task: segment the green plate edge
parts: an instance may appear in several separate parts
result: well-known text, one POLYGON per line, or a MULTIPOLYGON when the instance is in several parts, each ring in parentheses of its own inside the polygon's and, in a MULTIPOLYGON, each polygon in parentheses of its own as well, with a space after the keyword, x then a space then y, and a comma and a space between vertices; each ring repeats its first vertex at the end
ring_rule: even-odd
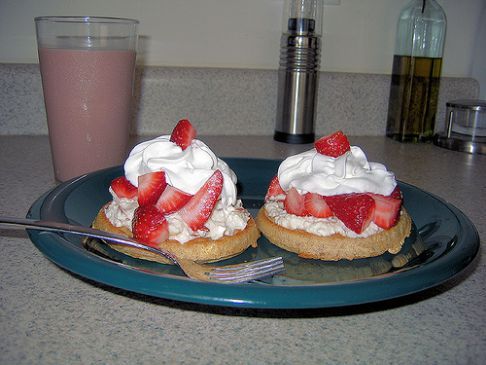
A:
MULTIPOLYGON (((418 227, 432 226, 434 231, 430 237, 423 239, 427 243, 436 240, 447 240, 446 249, 439 256, 406 270, 364 279, 333 283, 304 285, 275 285, 259 282, 236 285, 230 285, 200 282, 182 276, 154 274, 142 271, 104 259, 71 242, 69 238, 50 232, 28 231, 33 244, 50 260, 66 270, 91 280, 128 291, 166 299, 210 305, 247 308, 284 309, 325 308, 348 306, 387 300, 415 293, 438 285, 454 277, 473 261, 479 249, 479 236, 472 222, 456 207, 435 196, 409 184, 399 182, 405 197, 405 206, 418 227), (424 205, 424 201, 432 202, 433 208, 424 205), (455 224, 436 224, 444 221, 455 224)), ((64 214, 52 206, 64 201, 64 210, 76 216, 74 220, 88 225, 96 212, 85 210, 83 199, 71 200, 73 192, 82 197, 89 193, 90 199, 100 200, 100 205, 109 198, 107 187, 111 179, 122 174, 123 168, 119 166, 85 175, 62 184, 45 193, 33 203, 27 216, 34 219, 50 219, 65 220, 64 214)), ((237 174, 239 194, 249 199, 263 199, 267 185, 281 161, 260 159, 223 158, 237 174)))

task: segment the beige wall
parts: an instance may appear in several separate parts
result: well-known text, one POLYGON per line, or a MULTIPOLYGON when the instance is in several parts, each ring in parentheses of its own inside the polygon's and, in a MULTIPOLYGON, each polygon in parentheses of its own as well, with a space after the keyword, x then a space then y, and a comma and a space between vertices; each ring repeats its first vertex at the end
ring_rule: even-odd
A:
MULTIPOLYGON (((143 62, 149 65, 163 65, 252 68, 274 69, 278 67, 279 40, 282 26, 282 10, 283 0, 57 0, 0 0, 0 62, 37 62, 34 33, 33 17, 40 15, 100 15, 138 18, 141 22, 140 32, 142 36, 143 62)), ((322 70, 329 71, 382 73, 390 73, 394 43, 396 19, 401 9, 409 0, 325 0, 340 5, 326 5, 324 11, 324 25, 322 70)), ((481 16, 486 6, 486 0, 438 0, 447 14, 448 22, 443 71, 444 76, 473 76, 479 79, 485 75, 484 42, 486 35, 481 34, 481 16), (474 55, 483 59, 474 62, 474 55)))

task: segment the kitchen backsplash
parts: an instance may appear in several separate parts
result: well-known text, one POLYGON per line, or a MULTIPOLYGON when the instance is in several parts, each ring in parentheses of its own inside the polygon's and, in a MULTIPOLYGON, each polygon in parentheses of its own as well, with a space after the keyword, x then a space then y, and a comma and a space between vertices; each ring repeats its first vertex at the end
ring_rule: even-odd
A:
MULTIPOLYGON (((277 70, 162 67, 144 67, 138 69, 135 85, 135 106, 131 133, 139 135, 155 135, 167 133, 179 119, 188 118, 194 123, 200 135, 273 135, 277 97, 277 70)), ((316 134, 323 134, 340 129, 351 135, 385 135, 390 75, 321 72, 319 82, 318 109, 316 123, 316 134)), ((46 119, 39 68, 37 64, 0 64, 0 135, 47 135, 46 119)), ((457 78, 443 77, 441 81, 436 130, 443 130, 446 101, 463 98, 477 98, 479 94, 479 83, 471 78, 457 78)))

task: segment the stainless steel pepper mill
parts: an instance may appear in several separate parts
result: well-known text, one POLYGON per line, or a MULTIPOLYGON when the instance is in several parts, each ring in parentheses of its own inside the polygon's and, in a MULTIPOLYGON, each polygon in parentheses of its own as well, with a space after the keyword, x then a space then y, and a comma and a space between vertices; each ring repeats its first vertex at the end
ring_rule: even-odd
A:
POLYGON ((317 103, 318 81, 320 58, 320 39, 322 28, 322 16, 323 0, 287 0, 284 10, 285 27, 281 39, 280 65, 278 73, 278 95, 276 119, 274 139, 281 142, 292 143, 311 143, 315 140, 314 127, 317 103))

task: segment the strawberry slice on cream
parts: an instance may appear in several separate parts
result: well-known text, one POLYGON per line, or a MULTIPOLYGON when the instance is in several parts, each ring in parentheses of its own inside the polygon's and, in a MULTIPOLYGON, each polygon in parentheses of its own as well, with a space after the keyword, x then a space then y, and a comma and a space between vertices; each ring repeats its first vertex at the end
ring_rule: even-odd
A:
MULTIPOLYGON (((108 208, 107 216, 113 217, 113 221, 122 221, 116 218, 123 213, 124 217, 137 217, 137 207, 146 206, 153 207, 162 215, 167 223, 169 234, 166 238, 184 242, 200 237, 209 237, 214 240, 239 230, 244 229, 250 217, 248 211, 241 209, 242 203, 236 196, 236 176, 226 163, 220 159, 201 141, 196 138, 196 128, 186 119, 182 119, 174 128, 170 135, 164 135, 137 145, 131 152, 124 165, 125 176, 119 178, 124 187, 122 195, 126 198, 122 207, 119 196, 108 208), (130 199, 125 191, 132 186, 130 199), (128 203, 134 200, 139 204, 128 203)), ((135 226, 124 223, 126 227, 132 230, 135 226)), ((137 223, 137 231, 141 232, 140 225, 137 223)), ((161 234, 157 237, 158 241, 165 235, 161 234)), ((154 210, 150 208, 150 212, 154 214, 154 210)))
POLYGON ((411 218, 402 204, 403 198, 393 174, 382 164, 368 161, 363 151, 358 146, 351 146, 347 137, 340 130, 316 141, 311 150, 288 157, 279 166, 277 175, 271 182, 266 194, 264 205, 259 211, 256 217, 257 225, 263 235, 273 244, 307 259, 316 259, 332 261, 344 259, 350 260, 377 256, 387 252, 394 254, 399 252, 405 240, 410 234, 412 226, 411 218))

